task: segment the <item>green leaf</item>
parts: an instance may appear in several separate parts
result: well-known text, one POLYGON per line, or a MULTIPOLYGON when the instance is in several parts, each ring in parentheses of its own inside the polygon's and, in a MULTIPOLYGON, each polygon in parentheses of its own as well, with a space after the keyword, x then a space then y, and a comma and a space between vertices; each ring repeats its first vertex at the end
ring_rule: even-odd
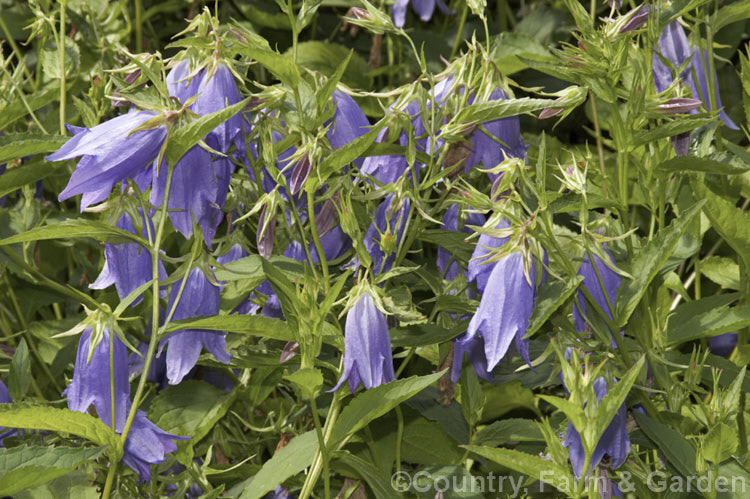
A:
POLYGON ((555 487, 564 493, 570 493, 568 489, 575 481, 568 469, 545 459, 518 451, 504 448, 494 448, 472 445, 465 445, 464 448, 503 466, 528 476, 533 479, 542 481, 555 487))
POLYGON ((462 461, 464 452, 460 449, 457 441, 449 435, 441 425, 420 416, 416 416, 405 422, 403 430, 402 451, 401 457, 403 461, 419 465, 435 465, 458 464, 462 461))
POLYGON ((458 260, 462 262, 468 262, 470 259, 474 250, 474 245, 465 241, 469 234, 441 229, 429 229, 421 232, 419 235, 420 240, 429 242, 440 246, 453 255, 458 260))
POLYGON ((223 418, 239 393, 237 389, 227 393, 205 382, 196 380, 187 380, 175 386, 171 386, 161 392, 153 401, 149 411, 149 417, 155 424, 168 433, 184 436, 191 436, 190 440, 177 442, 178 448, 178 459, 185 464, 192 461, 192 448, 211 431, 218 421, 223 418))
MULTIPOLYGON (((636 254, 631 265, 630 274, 635 277, 631 279, 624 279, 619 289, 615 305, 615 326, 624 327, 630 317, 646 291, 648 286, 671 255, 683 234, 704 205, 704 201, 700 201, 685 211, 666 228, 658 233, 656 237, 649 242, 636 254)), ((695 199, 702 199, 700 196, 695 199)))
POLYGON ((61 167, 65 166, 66 162, 56 162, 52 163, 39 159, 28 161, 21 166, 13 168, 0 175, 0 196, 3 196, 32 183, 41 180, 54 173, 61 167))
POLYGON ((619 381, 614 387, 610 387, 607 394, 599 403, 597 410, 597 414, 592 449, 595 447, 595 443, 599 441, 617 412, 624 403, 626 398, 645 363, 645 355, 643 355, 628 371, 619 381))
POLYGON ((380 131, 385 125, 382 120, 374 128, 340 148, 334 150, 329 154, 323 158, 318 168, 318 175, 322 184, 328 177, 345 166, 351 163, 356 159, 363 156, 368 149, 375 145, 375 141, 380 131))
POLYGON ((711 222, 711 226, 721 235, 743 260, 746 268, 750 269, 750 215, 736 207, 733 203, 722 198, 706 187, 702 178, 696 175, 691 177, 690 182, 695 198, 701 200, 705 203, 703 207, 704 212, 711 222))
POLYGON ((716 256, 712 256, 702 260, 700 266, 701 272, 709 279, 715 283, 726 289, 740 290, 740 269, 738 264, 731 258, 716 256))
POLYGON ((24 446, 8 449, 0 447, 0 495, 9 496, 23 490, 31 488, 71 472, 82 463, 96 459, 103 453, 105 447, 85 448, 24 446))
POLYGON ((679 172, 703 172, 732 175, 745 173, 749 168, 738 162, 722 162, 710 158, 690 156, 676 157, 661 163, 656 168, 657 172, 667 175, 679 172))
POLYGON ((552 283, 548 283, 542 286, 537 296, 535 305, 530 319, 525 338, 530 337, 539 330, 549 318, 576 290, 581 282, 583 281, 583 277, 577 275, 564 281, 557 281, 552 283))
POLYGON ((461 331, 450 330, 436 324, 430 323, 421 323, 390 329, 391 346, 396 347, 413 347, 426 346, 445 342, 455 338, 461 331))
POLYGON ((30 385, 31 379, 31 375, 29 354, 26 340, 22 338, 12 359, 10 371, 10 381, 9 386, 11 399, 17 401, 25 397, 30 385))
POLYGON ((355 396, 342 412, 333 429, 328 445, 333 449, 342 441, 366 426, 371 421, 385 414, 404 401, 438 380, 445 373, 441 371, 427 376, 416 376, 387 383, 365 391, 355 396))
POLYGON ((109 427, 100 420, 88 414, 68 410, 35 405, 17 404, 0 404, 0 427, 20 428, 25 429, 45 430, 71 434, 84 438, 98 445, 104 446, 110 445, 110 452, 120 449, 121 441, 119 436, 109 427))
POLYGON ((717 32, 724 27, 732 23, 742 21, 750 18, 750 0, 742 0, 722 6, 715 15, 714 28, 717 32))
MULTIPOLYGON (((297 44, 297 62, 300 67, 321 73, 329 78, 335 75, 340 67, 352 54, 345 72, 342 72, 341 81, 350 87, 368 90, 372 87, 372 79, 369 75, 370 69, 367 62, 349 48, 339 44, 320 41, 308 41, 297 44)), ((291 61, 292 47, 285 54, 291 61)))
POLYGON ((100 499, 101 494, 92 483, 90 476, 86 473, 82 471, 74 471, 65 475, 33 488, 19 492, 13 495, 13 499, 68 499, 72 498, 79 499, 100 499))
POLYGON ((474 445, 495 446, 511 442, 544 442, 544 437, 538 426, 532 419, 511 418, 497 421, 485 427, 476 434, 473 441, 474 445))
POLYGON ((539 110, 554 106, 555 99, 536 99, 523 97, 523 98, 491 101, 474 104, 466 107, 457 114, 456 119, 459 122, 477 122, 482 123, 508 117, 539 110))
POLYGON ((292 58, 269 49, 258 47, 236 46, 235 50, 240 53, 257 61, 267 69, 283 83, 294 90, 299 85, 301 78, 298 67, 294 62, 292 58))
POLYGON ((535 55, 546 57, 551 57, 550 52, 536 39, 524 33, 508 32, 504 32, 499 34, 493 42, 493 47, 490 57, 499 68, 502 68, 504 74, 508 76, 530 67, 518 57, 522 55, 527 57, 535 55))
POLYGON ((715 426, 706 434, 702 443, 702 452, 705 459, 716 464, 720 463, 730 458, 736 451, 739 443, 736 431, 723 423, 720 423, 715 426))
POLYGON ((472 427, 481 419, 485 398, 484 394, 479 383, 478 377, 471 362, 465 362, 462 366, 462 371, 460 383, 461 389, 460 395, 463 414, 468 423, 472 427))
POLYGON ((681 322, 678 318, 674 320, 670 316, 666 329, 669 345, 676 345, 688 341, 716 336, 725 333, 739 330, 750 325, 750 305, 743 305, 734 307, 714 309, 681 322))
POLYGON ((64 65, 64 73, 67 75, 74 75, 79 66, 80 60, 80 52, 76 43, 66 36, 64 39, 64 64, 61 64, 59 47, 54 39, 49 39, 39 53, 39 60, 42 66, 44 72, 49 78, 56 79, 61 79, 63 75, 60 67, 64 65))
POLYGON ((633 141, 633 147, 641 146, 653 141, 670 137, 682 133, 689 132, 712 121, 710 118, 703 118, 686 117, 660 124, 654 128, 636 135, 633 141))
POLYGON ((281 270, 269 261, 264 259, 262 263, 263 270, 273 290, 279 299, 280 304, 285 316, 293 331, 297 331, 298 327, 297 322, 297 302, 298 300, 295 288, 292 283, 281 270))
POLYGON ((284 376, 284 379, 290 381, 300 388, 307 397, 309 398, 313 398, 324 382, 323 376, 319 370, 314 368, 304 368, 284 376))
POLYGON ((169 165, 174 167, 184 154, 218 126, 243 110, 249 102, 251 98, 247 98, 237 103, 215 112, 207 114, 198 118, 187 124, 176 129, 169 138, 166 153, 166 160, 169 165))
POLYGON ((199 318, 193 318, 170 322, 165 332, 187 329, 205 329, 255 335, 290 342, 293 338, 285 322, 278 319, 261 316, 241 315, 234 314, 199 318))
POLYGON ((274 454, 270 460, 266 461, 261 469, 245 487, 239 499, 260 499, 268 492, 274 489, 288 478, 298 474, 311 465, 318 447, 318 439, 315 431, 309 431, 291 439, 289 443, 274 454))
MULTIPOLYGON (((0 163, 3 163, 27 156, 31 156, 36 154, 52 152, 57 150, 66 143, 69 137, 54 135, 49 135, 29 133, 23 133, 21 134, 8 135, 0 137, 0 163)), ((10 170, 2 175, 6 175, 14 170, 10 170)), ((50 168, 49 162, 45 167, 50 168)))
POLYGON ((149 246, 147 241, 142 237, 108 224, 92 220, 77 218, 53 223, 32 229, 23 233, 0 240, 0 245, 8 245, 23 242, 56 239, 63 239, 85 237, 89 237, 99 241, 116 244, 135 242, 145 247, 149 246))
POLYGON ((352 473, 364 480, 372 491, 376 499, 393 499, 402 495, 396 495, 393 487, 391 483, 391 477, 380 468, 365 460, 358 456, 344 452, 336 452, 333 457, 332 464, 333 468, 342 471, 352 473))
POLYGON ((650 440, 664 453, 670 463, 677 469, 680 474, 687 477, 695 475, 695 448, 683 437, 681 433, 671 427, 656 421, 636 411, 632 411, 639 426, 650 440))

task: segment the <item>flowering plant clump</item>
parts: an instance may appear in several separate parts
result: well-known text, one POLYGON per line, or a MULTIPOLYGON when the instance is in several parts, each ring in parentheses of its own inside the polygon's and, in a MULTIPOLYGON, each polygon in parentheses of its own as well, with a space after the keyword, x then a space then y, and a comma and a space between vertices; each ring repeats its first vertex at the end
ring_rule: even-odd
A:
POLYGON ((644 4, 459 0, 190 2, 74 0, 0 2, 3 68, 0 96, 0 497, 201 497, 262 498, 521 497, 745 497, 750 483, 746 365, 750 360, 750 120, 750 8, 747 1, 657 1, 644 4))

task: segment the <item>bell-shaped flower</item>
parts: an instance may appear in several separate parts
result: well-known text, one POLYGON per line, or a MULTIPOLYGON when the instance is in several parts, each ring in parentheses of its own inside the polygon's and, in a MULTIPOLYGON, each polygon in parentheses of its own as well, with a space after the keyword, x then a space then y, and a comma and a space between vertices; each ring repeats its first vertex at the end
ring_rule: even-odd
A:
MULTIPOLYGON (((5 384, 0 380, 0 404, 8 404, 12 402, 9 392, 5 384)), ((0 427, 0 447, 4 447, 4 439, 14 436, 18 433, 18 429, 11 429, 0 427)))
POLYGON ((446 6, 443 0, 395 0, 392 10, 393 23, 400 28, 404 26, 407 6, 411 2, 412 8, 422 21, 426 22, 431 19, 436 6, 446 15, 451 15, 456 12, 446 6))
MULTIPOLYGON (((356 103, 352 97, 336 89, 332 95, 333 101, 336 107, 333 118, 333 122, 327 133, 328 140, 333 149, 339 149, 343 147, 369 131, 369 122, 361 108, 356 103)), ((361 168, 365 158, 359 158, 354 161, 358 168, 361 168)))
MULTIPOLYGON (((126 348, 120 339, 110 333, 108 328, 102 329, 102 338, 95 347, 88 361, 91 344, 92 329, 88 328, 83 331, 79 342, 73 378, 63 395, 67 396, 68 408, 74 411, 87 413, 92 404, 98 417, 118 434, 123 431, 131 405, 129 397, 130 387, 128 380, 128 358, 126 348), (111 414, 114 407, 115 415, 111 414)), ((167 454, 176 450, 175 439, 184 440, 190 438, 167 434, 147 419, 145 412, 138 410, 124 446, 123 462, 137 472, 142 480, 150 481, 150 469, 148 465, 163 462, 167 454)))
MULTIPOLYGON (((708 53, 691 46, 683 28, 675 20, 665 28, 660 37, 653 56, 653 72, 656 88, 659 93, 664 91, 675 81, 672 69, 665 64, 659 54, 669 61, 675 70, 689 60, 687 67, 680 73, 679 78, 691 91, 693 98, 702 100, 708 110, 712 112, 711 100, 709 96, 709 87, 707 78, 708 68, 708 53)), ((738 128, 722 108, 719 92, 717 76, 714 70, 712 84, 715 96, 715 103, 719 111, 719 118, 723 120, 727 127, 737 130, 738 128)), ((694 109, 691 113, 697 113, 694 109)))
MULTIPOLYGON (((207 68, 202 71, 209 71, 202 79, 197 90, 198 96, 192 106, 192 110, 200 115, 204 115, 219 111, 240 102, 241 98, 232 71, 224 64, 219 62, 212 74, 207 68)), ((243 128, 243 120, 241 114, 236 114, 211 131, 206 139, 207 144, 214 149, 226 154, 235 138, 243 128)))
POLYGON ((493 381, 494 377, 493 373, 487 369, 487 358, 485 354, 485 346, 484 339, 479 336, 475 336, 466 341, 460 337, 453 342, 453 355, 451 369, 451 380, 453 384, 457 383, 461 376, 462 365, 465 355, 467 355, 476 373, 479 377, 488 381, 493 381))
POLYGON ((358 299, 354 306, 347 312, 345 328, 345 346, 342 375, 338 383, 331 391, 336 391, 347 380, 352 394, 361 383, 368 389, 395 380, 395 375, 390 344, 389 333, 385 315, 377 307, 369 292, 364 292, 358 299))
MULTIPOLYGON (((95 282, 88 286, 92 289, 104 289, 114 284, 121 300, 128 296, 131 292, 152 279, 152 261, 151 254, 137 243, 125 243, 117 244, 107 243, 104 250, 105 262, 102 270, 95 282)), ((124 213, 116 223, 116 227, 137 235, 130 213, 124 213)), ((141 233, 144 238, 148 238, 148 230, 145 224, 149 225, 151 234, 155 234, 153 224, 150 218, 143 217, 143 212, 139 210, 143 226, 141 233)), ((159 261, 159 280, 165 280, 167 275, 163 265, 159 261)), ((139 297, 131 306, 138 304, 143 298, 139 297)))
POLYGON ((524 271, 524 258, 520 251, 515 251, 505 256, 494 264, 485 286, 479 306, 469 325, 464 342, 468 342, 478 335, 484 339, 488 371, 492 370, 507 353, 511 341, 515 339, 516 347, 522 359, 529 363, 528 339, 524 339, 533 310, 536 296, 536 266, 532 260, 528 277, 524 271))
POLYGON ((170 96, 175 97, 183 104, 189 99, 197 94, 202 81, 204 72, 201 70, 192 75, 189 59, 183 59, 176 64, 168 73, 166 79, 167 90, 170 96))
MULTIPOLYGON (((188 239, 193 235, 193 219, 200 225, 205 243, 210 246, 223 216, 222 208, 225 202, 231 175, 231 170, 225 158, 212 158, 211 154, 199 146, 194 146, 178 161, 173 171, 168 204, 169 216, 175 229, 188 239)), ((163 163, 150 195, 150 203, 160 207, 163 202, 168 170, 163 163)))
MULTIPOLYGON (((445 280, 451 281, 457 277, 461 272, 459 264, 448 251, 440 245, 437 250, 437 266, 445 280)), ((459 232, 459 222, 458 218, 459 212, 459 208, 458 204, 453 204, 445 213, 442 220, 444 230, 459 232)), ((483 216, 478 213, 469 212, 465 223, 460 230, 461 233, 471 234, 473 230, 468 227, 469 225, 478 226, 482 226, 485 221, 483 216)))
POLYGON ((372 259, 373 272, 376 276, 390 270, 395 260, 397 250, 405 229, 409 214, 410 202, 408 198, 398 201, 393 194, 388 194, 377 209, 372 223, 366 232, 364 240, 365 246, 372 259))
MULTIPOLYGON (((609 320, 613 319, 612 312, 621 282, 621 277, 607 266, 597 255, 593 253, 593 262, 586 256, 577 274, 584 278, 581 284, 591 295, 597 305, 606 315, 609 320)), ((590 318, 593 311, 588 309, 584 293, 579 289, 573 309, 574 323, 577 331, 591 331, 585 318, 590 318)), ((615 264, 610 252, 605 247, 604 251, 610 260, 611 265, 615 264)), ((617 344, 613 340, 613 347, 617 344)))
MULTIPOLYGON (((364 159, 360 168, 361 172, 371 177, 381 184, 386 185, 394 183, 406 172, 409 167, 408 163, 403 155, 383 155, 381 156, 370 156, 364 159)), ((389 133, 388 126, 378 133, 375 142, 381 143, 387 140, 389 133)), ((399 145, 404 146, 408 145, 408 138, 404 132, 399 137, 399 145)), ((379 185, 375 184, 376 188, 379 185)))
MULTIPOLYGON (((491 251, 504 245, 510 239, 507 237, 496 237, 485 234, 481 234, 477 242, 471 258, 468 264, 467 279, 470 283, 475 283, 480 294, 484 293, 488 279, 494 267, 495 263, 486 261, 491 257, 491 251)), ((510 227, 510 223, 503 217, 495 227, 495 229, 506 229, 510 227)))
MULTIPOLYGON (((624 403, 618 410, 598 442, 590 460, 590 469, 595 469, 605 456, 609 456, 609 469, 618 469, 626 460, 630 446, 629 436, 626 425, 627 419, 626 408, 624 403)), ((569 456, 576 476, 580 478, 583 474, 585 462, 585 454, 580 435, 573 425, 569 424, 563 443, 569 450, 569 456)), ((600 377, 594 381, 594 388, 598 402, 601 402, 607 393, 607 384, 604 378, 600 377)))
MULTIPOLYGON (((161 343, 159 353, 167 346, 166 360, 167 364, 167 375, 170 384, 174 385, 179 383, 196 364, 201 351, 204 347, 219 361, 226 364, 230 361, 232 356, 226 350, 225 332, 196 329, 185 329, 176 331, 167 336, 161 343)), ((172 285, 167 308, 169 312, 176 305, 173 316, 173 320, 177 320, 197 317, 218 315, 220 308, 220 292, 218 287, 210 283, 203 273, 199 268, 193 268, 183 279, 172 285), (185 281, 184 289, 178 303, 177 298, 183 281, 185 281)))
POLYGON ((81 204, 82 210, 92 204, 106 199, 114 185, 128 178, 134 179, 145 171, 156 157, 166 137, 166 126, 161 126, 132 133, 138 127, 159 115, 150 111, 134 111, 117 117, 89 129, 75 127, 71 129, 75 135, 56 152, 45 157, 49 161, 60 161, 82 156, 65 189, 59 194, 58 199, 62 201, 79 194, 84 194, 81 204))
POLYGON ((709 350, 712 354, 726 357, 730 355, 737 345, 738 338, 738 334, 729 332, 709 338, 709 350))

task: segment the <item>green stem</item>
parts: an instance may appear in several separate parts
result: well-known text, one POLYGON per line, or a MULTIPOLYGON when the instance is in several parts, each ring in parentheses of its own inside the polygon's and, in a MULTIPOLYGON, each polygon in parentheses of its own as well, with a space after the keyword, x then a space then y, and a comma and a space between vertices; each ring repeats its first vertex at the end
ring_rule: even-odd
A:
POLYGON ((467 16, 468 8, 468 4, 464 2, 458 29, 450 57, 450 60, 453 60, 457 52, 459 46, 461 42, 464 28, 467 16))
MULTIPOLYGON (((109 339, 109 355, 110 377, 111 420, 111 424, 113 431, 116 431, 116 418, 115 397, 114 374, 114 345, 113 332, 110 330, 109 339)), ((119 462, 120 461, 112 460, 108 472, 103 493, 103 497, 109 496, 119 462)))
MULTIPOLYGON (((312 490, 318 478, 323 467, 321 448, 319 447, 317 451, 308 475, 300 492, 299 499, 308 499, 312 493, 312 490)), ((334 395, 326 420, 324 428, 324 443, 327 444, 338 416, 339 412, 340 393, 338 390, 334 395)))
POLYGON ((50 134, 46 129, 41 123, 36 116, 33 110, 28 103, 25 97, 23 90, 16 85, 12 75, 5 66, 3 63, 2 68, 3 72, 12 86, 13 90, 17 92, 22 103, 34 122, 44 134, 50 134))
POLYGON ((141 21, 142 13, 142 0, 135 0, 135 20, 136 42, 136 52, 141 53, 143 49, 142 46, 142 19, 141 21))
POLYGON ((110 465, 107 475, 105 485, 102 494, 102 498, 107 498, 109 497, 116 473, 116 470, 119 463, 118 461, 113 461, 110 465))
POLYGON ((396 473, 400 473, 401 469, 401 449, 404 430, 404 424, 403 415, 401 410, 400 405, 395 408, 397 419, 396 452, 395 450, 396 469, 396 473))
MULTIPOLYGON (((307 196, 308 214, 309 219, 314 242, 319 258, 321 265, 324 281, 324 288, 327 292, 329 285, 329 272, 327 260, 323 249, 321 240, 317 228, 314 207, 313 192, 309 192, 305 195, 307 196)), ((309 260, 312 264, 312 260, 309 260)))
POLYGON ((65 121, 66 99, 66 86, 65 63, 65 43, 66 21, 66 0, 60 0, 61 7, 60 20, 60 26, 58 34, 58 46, 60 70, 60 126, 60 135, 66 135, 65 121))
POLYGON ((329 461, 329 457, 326 445, 326 440, 322 428, 317 410, 317 407, 314 394, 310 399, 311 408, 316 431, 318 438, 320 452, 323 465, 324 475, 324 484, 325 498, 330 499, 330 484, 329 461))
POLYGON ((2 29, 5 38, 9 43, 12 49, 19 61, 27 78, 28 78, 34 87, 35 82, 33 77, 30 72, 29 68, 27 66, 24 58, 22 58, 20 50, 9 30, 1 14, 0 16, 0 29, 2 29))

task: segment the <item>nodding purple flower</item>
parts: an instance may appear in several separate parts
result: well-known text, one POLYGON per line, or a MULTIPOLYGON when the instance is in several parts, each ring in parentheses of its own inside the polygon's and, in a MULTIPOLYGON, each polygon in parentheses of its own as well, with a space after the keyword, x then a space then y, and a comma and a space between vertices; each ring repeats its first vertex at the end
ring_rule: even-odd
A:
MULTIPOLYGON (((590 461, 590 469, 594 469, 602 460, 606 454, 609 458, 609 468, 617 469, 624 463, 628 455, 630 443, 626 425, 627 415, 624 403, 617 412, 597 444, 590 461)), ((579 433, 572 424, 569 425, 562 444, 569 449, 569 456, 575 473, 578 478, 582 477, 585 460, 585 454, 579 433)), ((600 377, 593 381, 598 403, 607 395, 607 384, 604 378, 600 377)))
POLYGON ((725 333, 709 338, 709 351, 715 355, 726 357, 730 355, 737 345, 738 337, 738 333, 725 333))
MULTIPOLYGON (((336 89, 332 95, 333 101, 336 107, 334 114, 332 126, 328 129, 327 136, 330 144, 333 149, 338 149, 348 144, 368 132, 370 123, 361 109, 356 103, 352 97, 336 89)), ((354 161, 358 168, 361 168, 365 158, 359 158, 354 161)))
MULTIPOLYGON (((381 184, 386 185, 394 183, 409 169, 409 165, 403 155, 385 155, 381 156, 370 156, 364 159, 360 168, 361 173, 368 175, 381 184)), ((388 140, 389 128, 387 127, 378 133, 375 142, 380 143, 388 140)), ((399 144, 405 147, 408 143, 408 138, 403 131, 399 137, 399 144)), ((377 189, 378 184, 374 184, 377 189)))
POLYGON ((477 375, 481 378, 491 382, 494 378, 493 372, 487 370, 487 358, 485 354, 485 343, 483 338, 479 336, 475 336, 465 341, 460 337, 453 342, 453 354, 451 370, 451 382, 455 385, 461 377, 461 373, 464 356, 467 355, 477 375))
MULTIPOLYGON (((5 384, 0 380, 0 404, 8 404, 13 402, 11 398, 8 390, 5 384)), ((18 430, 13 428, 11 429, 0 427, 0 447, 4 447, 4 439, 17 435, 18 430)))
MULTIPOLYGON (((107 243, 104 250, 105 262, 101 272, 95 282, 88 286, 92 289, 104 289, 114 284, 121 301, 140 286, 152 280, 152 261, 151 254, 137 243, 129 243, 115 244, 107 243)), ((116 227, 137 235, 130 213, 124 213, 116 223, 116 227)), ((143 216, 143 211, 138 209, 143 225, 141 232, 144 238, 148 239, 148 234, 155 234, 151 219, 143 216), (146 224, 151 228, 149 233, 146 224)), ((167 275, 163 265, 159 261, 159 280, 165 280, 167 275)), ((142 301, 141 296, 130 305, 134 306, 142 301)))
MULTIPOLYGON (((472 152, 466 161, 464 171, 468 173, 470 169, 481 163, 485 169, 493 168, 509 157, 524 159, 528 148, 521 137, 520 121, 518 116, 513 116, 492 121, 481 124, 487 133, 477 127, 471 136, 472 152), (503 144, 498 143, 499 139, 503 144)), ((500 89, 495 89, 490 95, 489 100, 507 100, 507 95, 500 89)), ((487 173, 493 183, 501 175, 496 173, 487 173)))
POLYGON ((348 311, 345 326, 345 348, 342 374, 338 384, 330 391, 336 391, 347 380, 352 394, 361 383, 368 389, 395 380, 395 376, 388 328, 385 315, 377 308, 373 299, 368 292, 364 292, 352 308, 348 311))
POLYGON ((311 171, 312 166, 308 156, 305 154, 296 162, 292 170, 289 186, 290 193, 295 196, 301 191, 311 171))
POLYGON ((166 126, 161 126, 132 133, 134 129, 160 115, 150 111, 134 111, 109 120, 90 129, 75 127, 68 127, 75 135, 58 150, 44 158, 50 161, 63 161, 82 156, 65 189, 59 194, 58 199, 62 201, 79 194, 84 194, 81 204, 81 210, 95 203, 102 201, 108 197, 114 185, 128 178, 133 179, 140 176, 155 159, 166 137, 166 126))
MULTIPOLYGON (((437 252, 437 266, 445 280, 451 281, 457 277, 461 272, 460 266, 449 251, 439 246, 437 252)), ((459 208, 458 204, 453 204, 446 212, 442 220, 444 229, 455 232, 459 232, 458 220, 459 208)), ((484 218, 481 214, 469 212, 465 224, 461 227, 460 232, 468 234, 472 234, 472 230, 468 227, 469 225, 478 226, 482 226, 485 222, 484 218)))
POLYGON ((429 21, 433 15, 436 5, 445 15, 452 15, 456 12, 446 6, 443 0, 395 0, 392 10, 393 23, 400 28, 404 26, 406 14, 406 7, 410 2, 413 10, 423 22, 429 21))
MULTIPOLYGON (((611 321, 613 317, 613 309, 619 288, 621 284, 621 277, 607 266, 599 257, 593 254, 593 264, 587 256, 583 261, 578 273, 583 279, 581 284, 591 295, 595 302, 611 321)), ((576 301, 573 308, 574 323, 577 331, 582 332, 591 330, 585 318, 590 318, 593 311, 588 309, 585 296, 582 290, 578 290, 576 301)), ((615 262, 610 252, 605 247, 604 251, 613 266, 615 262)), ((613 347, 617 346, 613 337, 613 347)))
MULTIPOLYGON (((167 370, 167 376, 170 384, 174 385, 179 383, 184 377, 196 364, 201 351, 205 347, 218 361, 226 364, 230 361, 232 356, 226 350, 225 332, 196 329, 187 329, 173 332, 161 342, 159 355, 164 347, 168 345, 166 354, 167 370)), ((219 288, 211 284, 199 268, 194 268, 181 280, 173 284, 168 301, 167 311, 171 311, 174 306, 178 294, 183 281, 185 281, 183 293, 174 311, 173 320, 177 320, 197 317, 218 315, 220 308, 220 293, 219 288)))
POLYGON ((389 271, 395 260, 395 254, 405 229, 410 209, 410 202, 408 198, 398 201, 393 194, 388 194, 377 209, 372 223, 365 234, 365 246, 372 258, 373 272, 375 276, 389 271))
MULTIPOLYGON (((492 249, 497 249, 504 245, 509 239, 508 237, 495 237, 485 234, 481 234, 477 242, 471 259, 468 264, 467 280, 471 283, 475 282, 480 295, 484 293, 488 279, 494 267, 495 263, 486 261, 490 258, 492 249)), ((504 218, 495 226, 495 229, 506 229, 510 227, 510 223, 504 218)))
MULTIPOLYGON (((194 146, 178 161, 173 171, 168 204, 169 216, 175 229, 188 239, 193 235, 193 219, 200 225, 205 243, 210 247, 223 215, 222 208, 225 202, 231 175, 230 163, 224 158, 212 158, 211 154, 199 146, 194 146)), ((166 164, 162 164, 156 181, 150 195, 150 202, 155 206, 162 206, 168 171, 166 164)))
POLYGON ((648 21, 651 11, 651 6, 647 5, 643 5, 640 7, 636 8, 625 14, 627 16, 633 14, 630 18, 620 29, 619 33, 624 33, 636 30, 648 21))
MULTIPOLYGON (((63 395, 67 396, 68 409, 75 411, 87 413, 93 404, 99 419, 120 434, 123 430, 132 404, 129 398, 130 388, 128 380, 128 358, 126 348, 120 339, 110 333, 108 328, 102 329, 102 338, 94 348, 90 361, 87 362, 91 345, 92 328, 86 328, 82 334, 79 343, 73 378, 63 395), (115 414, 111 414, 114 406, 115 414)), ((150 464, 163 462, 167 454, 178 449, 173 440, 185 440, 189 438, 168 434, 149 421, 143 411, 138 410, 127 438, 124 448, 123 462, 139 474, 141 480, 150 481, 150 464)))
POLYGON ((492 265, 492 271, 487 279, 479 306, 471 320, 463 343, 473 340, 476 335, 484 339, 488 371, 492 370, 506 354, 511 342, 515 339, 516 348, 522 359, 529 363, 528 339, 524 339, 533 310, 536 296, 536 265, 532 260, 528 280, 524 270, 524 258, 520 251, 516 251, 507 255, 492 265))
MULTIPOLYGON (((655 84, 658 92, 663 92, 675 81, 672 69, 667 66, 658 55, 660 53, 676 69, 689 60, 687 68, 678 76, 691 91, 693 98, 702 100, 708 110, 712 111, 707 78, 708 56, 706 52, 690 46, 688 39, 683 28, 675 21, 667 26, 660 37, 653 56, 653 72, 655 84)), ((738 128, 722 108, 719 92, 717 77, 715 71, 712 78, 716 106, 719 110, 719 117, 729 128, 738 130, 738 128)), ((694 109, 691 113, 697 113, 694 109)))

